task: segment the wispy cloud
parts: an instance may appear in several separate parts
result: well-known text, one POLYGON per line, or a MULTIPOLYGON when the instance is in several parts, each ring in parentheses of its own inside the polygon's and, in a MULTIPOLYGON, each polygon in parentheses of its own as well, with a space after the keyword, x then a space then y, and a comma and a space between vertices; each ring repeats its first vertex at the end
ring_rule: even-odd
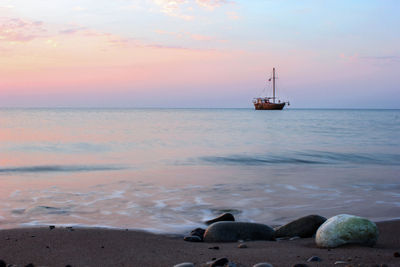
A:
POLYGON ((193 13, 193 9, 198 6, 205 8, 209 10, 213 10, 221 5, 229 3, 233 3, 233 1, 223 0, 154 0, 154 3, 160 7, 162 12, 167 15, 180 18, 186 20, 192 20, 194 17, 193 13))
POLYGON ((32 40, 43 36, 46 31, 42 26, 44 22, 38 21, 32 21, 24 20, 17 18, 0 18, 0 41, 15 42, 27 42, 32 40))

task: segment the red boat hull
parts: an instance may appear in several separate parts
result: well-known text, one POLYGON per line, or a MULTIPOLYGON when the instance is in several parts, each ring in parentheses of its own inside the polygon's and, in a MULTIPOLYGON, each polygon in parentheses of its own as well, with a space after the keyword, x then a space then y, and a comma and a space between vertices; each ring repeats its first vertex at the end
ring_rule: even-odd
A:
POLYGON ((282 110, 284 107, 286 103, 284 102, 282 103, 254 103, 255 109, 258 110, 282 110))

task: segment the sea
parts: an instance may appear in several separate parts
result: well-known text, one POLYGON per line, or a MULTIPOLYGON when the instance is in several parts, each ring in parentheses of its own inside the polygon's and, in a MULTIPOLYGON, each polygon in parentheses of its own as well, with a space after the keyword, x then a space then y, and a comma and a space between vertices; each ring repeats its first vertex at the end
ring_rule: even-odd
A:
POLYGON ((400 110, 288 109, 280 111, 256 111, 252 109, 83 109, 66 108, 42 109, 2 108, 0 112, 0 229, 54 225, 61 226, 137 229, 159 233, 183 233, 197 227, 204 227, 203 222, 225 212, 230 212, 240 221, 264 223, 272 226, 283 224, 305 215, 318 214, 327 217, 345 213, 366 217, 375 221, 400 219, 400 110))

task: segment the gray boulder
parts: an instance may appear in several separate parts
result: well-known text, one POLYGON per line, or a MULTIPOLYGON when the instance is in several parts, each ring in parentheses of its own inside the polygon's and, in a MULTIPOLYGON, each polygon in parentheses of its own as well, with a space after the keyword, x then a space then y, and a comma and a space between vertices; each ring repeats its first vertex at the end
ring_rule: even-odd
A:
POLYGON ((205 222, 206 225, 210 225, 216 222, 223 221, 235 221, 235 220, 234 216, 230 213, 223 213, 223 214, 213 219, 206 221, 205 222))
POLYGON ((312 237, 316 233, 317 229, 328 219, 318 215, 307 215, 309 216, 302 217, 287 224, 282 226, 275 229, 275 238, 286 237, 291 237, 298 236, 302 238, 312 237))
POLYGON ((325 223, 321 225, 317 232, 316 237, 316 243, 318 247, 328 248, 332 248, 340 246, 346 244, 358 244, 368 246, 373 246, 377 241, 379 234, 376 224, 365 218, 360 217, 346 214, 342 214, 329 218, 325 223))
POLYGON ((274 230, 270 227, 263 224, 243 222, 216 222, 208 227, 204 235, 204 242, 235 242, 239 240, 274 240, 274 230))

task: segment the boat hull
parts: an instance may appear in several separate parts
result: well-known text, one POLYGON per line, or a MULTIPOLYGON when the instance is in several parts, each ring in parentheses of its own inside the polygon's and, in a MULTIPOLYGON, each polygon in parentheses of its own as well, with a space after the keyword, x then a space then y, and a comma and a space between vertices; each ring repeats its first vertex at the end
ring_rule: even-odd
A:
POLYGON ((282 103, 254 103, 255 109, 256 110, 282 110, 284 107, 286 103, 284 102, 282 103))

